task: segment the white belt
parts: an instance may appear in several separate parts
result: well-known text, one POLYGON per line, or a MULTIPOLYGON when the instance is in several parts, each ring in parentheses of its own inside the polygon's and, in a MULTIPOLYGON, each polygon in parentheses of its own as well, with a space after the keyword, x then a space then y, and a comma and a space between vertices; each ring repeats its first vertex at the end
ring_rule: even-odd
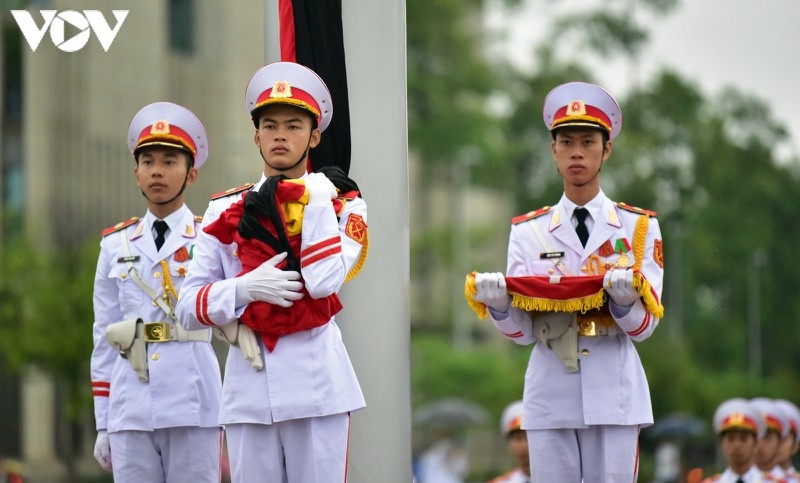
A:
POLYGON ((173 341, 182 342, 209 342, 211 333, 209 329, 204 329, 192 331, 185 330, 179 325, 172 324, 167 322, 149 322, 141 324, 142 328, 141 335, 145 342, 152 343, 169 342, 173 341))

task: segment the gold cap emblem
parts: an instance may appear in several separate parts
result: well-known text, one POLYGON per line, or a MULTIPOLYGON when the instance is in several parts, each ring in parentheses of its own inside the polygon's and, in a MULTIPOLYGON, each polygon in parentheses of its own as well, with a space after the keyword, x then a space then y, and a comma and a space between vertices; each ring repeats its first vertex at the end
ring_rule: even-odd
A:
POLYGON ((586 107, 583 101, 579 100, 573 100, 567 107, 566 115, 570 116, 581 115, 586 115, 586 107))
POLYGON ((745 422, 745 418, 743 414, 741 413, 732 413, 727 421, 729 425, 742 426, 745 422))
POLYGON ((150 134, 156 135, 161 134, 169 134, 170 130, 169 123, 165 120, 158 120, 153 123, 151 127, 150 134))
POLYGON ((270 93, 270 98, 292 98, 291 85, 286 81, 277 81, 274 85, 270 93))

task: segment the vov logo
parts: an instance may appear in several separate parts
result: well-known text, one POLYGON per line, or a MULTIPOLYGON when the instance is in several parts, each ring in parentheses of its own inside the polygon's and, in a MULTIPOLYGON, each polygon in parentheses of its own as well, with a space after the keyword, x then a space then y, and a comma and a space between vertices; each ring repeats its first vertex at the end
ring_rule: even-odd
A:
POLYGON ((85 10, 81 12, 73 10, 40 10, 43 21, 42 26, 38 26, 31 13, 25 10, 10 10, 31 49, 35 52, 48 30, 53 44, 59 49, 65 52, 74 52, 83 48, 89 41, 92 32, 94 32, 104 51, 108 51, 128 14, 129 10, 112 10, 117 24, 112 28, 102 13, 98 10, 85 10), (69 38, 65 38, 68 24, 77 32, 69 38))

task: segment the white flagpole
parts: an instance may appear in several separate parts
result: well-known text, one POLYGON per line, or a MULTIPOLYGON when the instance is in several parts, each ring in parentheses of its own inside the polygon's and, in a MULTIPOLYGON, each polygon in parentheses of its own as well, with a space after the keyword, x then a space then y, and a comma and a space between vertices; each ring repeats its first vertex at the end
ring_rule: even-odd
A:
MULTIPOLYGON (((340 295, 345 308, 336 317, 366 398, 367 407, 353 414, 350 438, 349 483, 408 482, 412 480, 410 379, 409 238, 408 161, 406 94, 406 14, 404 1, 347 0, 343 2, 343 25, 349 96, 352 150, 350 175, 358 184, 368 205, 369 255, 364 268, 357 278, 345 285, 340 295)), ((265 62, 279 61, 277 0, 265 0, 265 62)))

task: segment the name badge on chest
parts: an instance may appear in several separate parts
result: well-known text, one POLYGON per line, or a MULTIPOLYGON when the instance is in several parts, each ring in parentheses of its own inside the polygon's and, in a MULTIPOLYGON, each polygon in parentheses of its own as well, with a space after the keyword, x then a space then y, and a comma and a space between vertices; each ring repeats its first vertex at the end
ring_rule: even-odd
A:
POLYGON ((557 252, 544 252, 540 253, 540 259, 549 259, 562 258, 565 256, 565 252, 561 251, 557 252))

